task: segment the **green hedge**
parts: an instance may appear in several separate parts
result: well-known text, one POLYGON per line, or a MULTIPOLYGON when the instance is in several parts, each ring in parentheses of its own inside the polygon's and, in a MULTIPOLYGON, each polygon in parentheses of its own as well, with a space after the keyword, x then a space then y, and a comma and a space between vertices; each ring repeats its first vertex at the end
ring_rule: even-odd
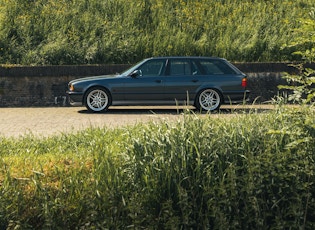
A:
POLYGON ((40 139, 30 136, 19 139, 2 138, 0 144, 0 228, 19 229, 176 229, 315 229, 315 189, 314 185, 315 165, 315 128, 314 107, 288 109, 281 107, 267 113, 252 112, 241 114, 232 114, 227 118, 216 118, 212 115, 202 115, 186 114, 178 122, 164 121, 111 130, 104 128, 92 128, 73 135, 63 135, 40 139))

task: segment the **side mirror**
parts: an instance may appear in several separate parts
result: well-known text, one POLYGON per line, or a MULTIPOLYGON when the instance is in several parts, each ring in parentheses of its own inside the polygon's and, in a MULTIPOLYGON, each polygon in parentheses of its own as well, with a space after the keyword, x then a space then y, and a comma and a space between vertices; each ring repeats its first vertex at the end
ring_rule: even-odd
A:
POLYGON ((137 70, 133 71, 130 75, 132 78, 136 78, 140 76, 142 76, 142 74, 141 70, 137 70))

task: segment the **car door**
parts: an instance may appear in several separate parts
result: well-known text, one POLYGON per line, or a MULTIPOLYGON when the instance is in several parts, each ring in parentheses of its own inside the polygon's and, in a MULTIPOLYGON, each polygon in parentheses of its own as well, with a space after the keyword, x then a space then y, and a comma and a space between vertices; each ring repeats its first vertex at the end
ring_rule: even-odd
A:
POLYGON ((202 78, 200 71, 198 67, 194 61, 187 58, 185 59, 169 59, 168 62, 166 76, 164 81, 165 83, 165 94, 167 95, 167 99, 170 100, 187 101, 187 99, 192 100, 195 96, 196 91, 202 83, 201 84, 202 78))
POLYGON ((148 102, 152 101, 163 100, 165 96, 164 91, 164 83, 163 78, 164 80, 165 65, 166 59, 151 59, 146 62, 137 69, 138 73, 135 77, 128 76, 124 83, 124 93, 126 101, 139 101, 148 102))

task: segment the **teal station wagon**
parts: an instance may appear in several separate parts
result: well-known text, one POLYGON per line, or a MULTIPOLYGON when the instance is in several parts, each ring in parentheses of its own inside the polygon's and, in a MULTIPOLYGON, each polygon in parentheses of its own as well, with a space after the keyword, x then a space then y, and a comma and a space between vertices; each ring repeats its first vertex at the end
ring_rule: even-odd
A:
POLYGON ((250 92, 246 89, 247 85, 246 75, 226 60, 221 58, 207 57, 154 57, 145 59, 119 75, 108 75, 82 78, 70 81, 68 85, 69 89, 67 93, 70 99, 70 104, 75 105, 85 105, 88 110, 94 112, 101 112, 105 111, 112 105, 193 105, 199 110, 211 111, 219 109, 221 104, 242 102, 248 98, 250 92))

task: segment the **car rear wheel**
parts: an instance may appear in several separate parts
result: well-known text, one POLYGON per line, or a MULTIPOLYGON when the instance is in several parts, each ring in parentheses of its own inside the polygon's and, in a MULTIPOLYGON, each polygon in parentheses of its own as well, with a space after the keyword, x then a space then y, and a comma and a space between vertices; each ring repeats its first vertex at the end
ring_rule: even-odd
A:
POLYGON ((220 94, 217 90, 213 89, 205 89, 199 93, 196 99, 195 105, 197 109, 207 111, 212 111, 217 110, 219 109, 222 102, 222 100, 220 94))
POLYGON ((111 103, 111 96, 109 92, 106 89, 102 88, 92 88, 88 90, 85 97, 85 105, 88 110, 92 112, 102 112, 107 110, 111 103))

